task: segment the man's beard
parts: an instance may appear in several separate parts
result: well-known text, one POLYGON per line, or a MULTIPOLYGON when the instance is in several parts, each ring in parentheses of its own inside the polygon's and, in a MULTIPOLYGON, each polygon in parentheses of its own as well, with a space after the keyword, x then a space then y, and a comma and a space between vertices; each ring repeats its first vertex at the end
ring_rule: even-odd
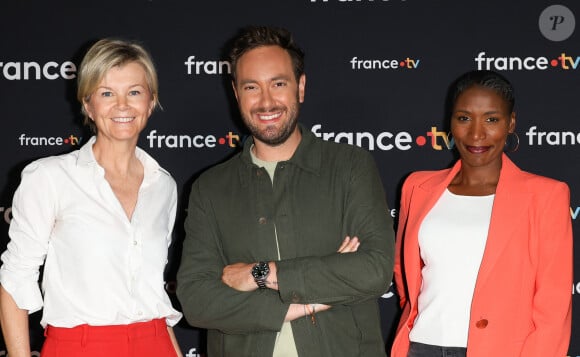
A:
MULTIPOLYGON (((252 136, 257 140, 271 146, 277 146, 283 144, 292 134, 296 129, 299 110, 299 105, 296 101, 289 109, 287 113, 288 119, 278 130, 276 125, 268 125, 265 129, 261 130, 256 126, 247 118, 243 118, 246 125, 252 136)), ((280 107, 274 107, 267 110, 258 107, 257 112, 271 112, 282 111, 286 108, 280 107)), ((254 110, 251 115, 255 112, 254 110)))

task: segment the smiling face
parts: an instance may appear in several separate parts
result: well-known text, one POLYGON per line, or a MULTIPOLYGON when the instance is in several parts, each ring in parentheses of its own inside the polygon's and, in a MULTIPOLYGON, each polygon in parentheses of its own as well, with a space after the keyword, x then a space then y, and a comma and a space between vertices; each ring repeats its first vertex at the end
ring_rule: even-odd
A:
POLYGON ((515 113, 510 111, 509 103, 493 90, 481 86, 475 85, 468 88, 459 95, 454 103, 451 119, 451 131, 458 151, 462 161, 462 166, 467 166, 475 168, 489 168, 495 170, 501 169, 501 158, 508 134, 513 132, 515 128, 515 113))
POLYGON ((248 51, 238 59, 236 70, 236 80, 233 84, 240 111, 243 119, 255 140, 273 147, 287 142, 289 138, 300 136, 297 126, 297 120, 300 103, 304 101, 305 78, 303 74, 297 81, 293 71, 293 65, 289 54, 283 49, 277 46, 262 46, 248 51))
POLYGON ((98 140, 127 141, 136 144, 139 133, 143 130, 154 107, 155 102, 148 87, 145 70, 141 65, 135 62, 130 62, 120 66, 116 66, 107 71, 94 92, 83 104, 88 115, 94 122, 98 131, 98 140))

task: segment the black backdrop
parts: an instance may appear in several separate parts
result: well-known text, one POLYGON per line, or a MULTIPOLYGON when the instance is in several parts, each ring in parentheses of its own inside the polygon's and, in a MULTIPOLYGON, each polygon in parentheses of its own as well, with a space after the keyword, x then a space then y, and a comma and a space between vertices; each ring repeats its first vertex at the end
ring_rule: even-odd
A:
MULTIPOLYGON (((576 0, 541 1, 389 0, 235 0, 163 1, 151 0, 76 2, 30 0, 0 4, 0 179, 0 213, 4 217, 0 247, 6 247, 11 201, 23 166, 36 158, 70 151, 87 139, 75 97, 75 69, 88 46, 101 37, 113 36, 139 40, 151 51, 159 71, 162 111, 155 112, 141 138, 140 145, 153 156, 176 178, 180 194, 180 206, 167 276, 169 293, 174 297, 174 279, 179 260, 180 244, 184 237, 182 226, 190 184, 200 172, 231 155, 244 135, 228 81, 228 65, 224 62, 223 47, 239 28, 248 24, 280 25, 290 29, 306 52, 307 96, 299 119, 309 128, 330 140, 339 140, 368 148, 377 160, 391 209, 397 209, 401 180, 412 171, 447 167, 455 158, 445 143, 445 96, 450 82, 466 70, 487 68, 500 71, 512 81, 516 89, 517 131, 521 140, 520 149, 510 157, 523 169, 565 181, 571 186, 571 215, 577 232, 579 208, 580 82, 580 35, 575 29, 575 17, 580 16, 580 3, 576 0)), ((189 357, 204 355, 204 332, 188 326, 183 320, 175 329, 184 353, 189 357)), ((576 278, 571 290, 574 301, 573 335, 569 356, 580 356, 580 281, 578 277, 580 258, 576 258, 576 278)), ((388 343, 397 315, 396 298, 390 290, 381 301, 385 338, 388 343)), ((33 350, 40 350, 42 339, 38 313, 32 316, 31 326, 33 350)), ((0 343, 0 357, 5 347, 0 343)))

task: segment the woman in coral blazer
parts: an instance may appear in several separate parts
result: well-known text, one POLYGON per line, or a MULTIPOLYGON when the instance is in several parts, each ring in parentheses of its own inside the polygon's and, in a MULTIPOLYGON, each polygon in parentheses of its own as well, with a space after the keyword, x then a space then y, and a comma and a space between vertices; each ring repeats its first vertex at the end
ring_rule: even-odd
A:
POLYGON ((391 357, 456 356, 479 357, 563 357, 567 353, 571 327, 571 287, 573 270, 571 221, 569 209, 569 189, 565 183, 522 171, 503 153, 505 143, 515 128, 513 89, 507 80, 494 72, 476 71, 465 74, 457 81, 452 99, 451 132, 461 159, 450 169, 411 174, 403 185, 399 220, 395 266, 395 282, 403 311, 392 350, 391 357))

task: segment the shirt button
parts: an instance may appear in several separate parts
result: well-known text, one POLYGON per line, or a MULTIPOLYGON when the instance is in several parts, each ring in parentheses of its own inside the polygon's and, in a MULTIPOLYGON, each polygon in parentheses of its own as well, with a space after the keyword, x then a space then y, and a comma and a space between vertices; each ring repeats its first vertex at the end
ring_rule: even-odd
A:
POLYGON ((138 243, 135 239, 133 242, 133 245, 135 245, 135 247, 138 243))
POLYGON ((138 311, 138 315, 141 316, 143 314, 142 311, 138 311))
POLYGON ((267 219, 265 217, 261 217, 258 219, 258 223, 262 225, 266 224, 267 223, 267 219))
POLYGON ((488 324, 488 320, 486 319, 482 319, 478 321, 477 321, 475 325, 477 328, 482 329, 486 328, 488 324))

